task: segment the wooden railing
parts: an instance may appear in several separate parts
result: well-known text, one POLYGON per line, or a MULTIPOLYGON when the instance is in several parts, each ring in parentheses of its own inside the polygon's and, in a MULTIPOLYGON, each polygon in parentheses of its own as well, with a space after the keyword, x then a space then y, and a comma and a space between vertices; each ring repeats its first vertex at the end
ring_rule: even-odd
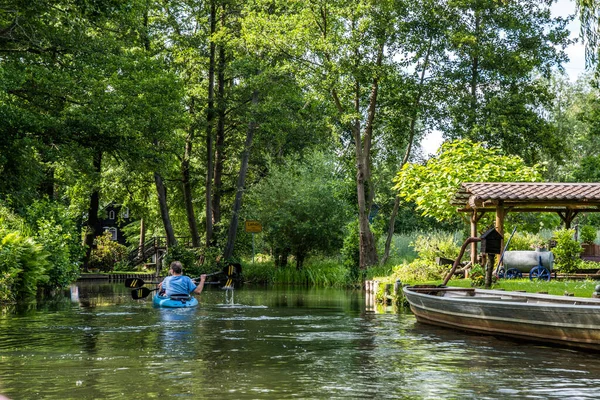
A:
MULTIPOLYGON (((153 255, 166 252, 168 247, 167 244, 167 238, 163 236, 159 237, 154 237, 144 242, 141 248, 138 248, 131 251, 128 256, 128 260, 134 265, 138 265, 144 262, 153 255)), ((192 242, 190 237, 176 237, 178 245, 181 245, 189 248, 192 247, 192 242)))

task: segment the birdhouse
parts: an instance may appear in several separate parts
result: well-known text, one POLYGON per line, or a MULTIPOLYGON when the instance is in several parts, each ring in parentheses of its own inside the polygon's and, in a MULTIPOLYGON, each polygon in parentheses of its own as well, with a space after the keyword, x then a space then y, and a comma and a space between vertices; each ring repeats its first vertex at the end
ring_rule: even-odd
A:
POLYGON ((482 254, 501 254, 501 248, 503 236, 493 227, 484 232, 481 236, 481 250, 480 250, 482 254))

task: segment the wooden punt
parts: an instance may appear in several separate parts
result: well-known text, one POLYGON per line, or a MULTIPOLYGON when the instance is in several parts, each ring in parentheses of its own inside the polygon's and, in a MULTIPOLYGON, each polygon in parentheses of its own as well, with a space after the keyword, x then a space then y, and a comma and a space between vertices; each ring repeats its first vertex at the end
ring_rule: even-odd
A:
POLYGON ((556 345, 600 351, 600 299, 561 296, 468 288, 413 286, 403 287, 403 292, 416 318, 419 322, 484 334, 494 335, 539 342, 550 345, 556 345))

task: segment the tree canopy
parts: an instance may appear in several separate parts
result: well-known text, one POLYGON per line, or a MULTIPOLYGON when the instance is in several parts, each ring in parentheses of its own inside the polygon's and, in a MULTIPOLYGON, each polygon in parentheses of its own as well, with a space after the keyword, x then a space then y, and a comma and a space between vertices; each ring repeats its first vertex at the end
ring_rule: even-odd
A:
POLYGON ((427 161, 426 165, 412 164, 406 164, 395 179, 395 188, 404 200, 415 202, 417 210, 421 211, 422 215, 433 217, 441 221, 456 218, 456 210, 451 204, 452 198, 463 182, 533 182, 542 180, 542 169, 540 165, 528 166, 520 157, 504 155, 500 149, 487 146, 483 143, 474 143, 467 139, 444 143, 436 156, 427 161))

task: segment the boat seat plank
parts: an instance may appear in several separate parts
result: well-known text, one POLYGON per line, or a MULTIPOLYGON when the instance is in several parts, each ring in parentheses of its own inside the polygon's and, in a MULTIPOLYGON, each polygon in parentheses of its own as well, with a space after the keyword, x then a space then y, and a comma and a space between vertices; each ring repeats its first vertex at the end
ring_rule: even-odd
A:
POLYGON ((474 293, 476 289, 474 288, 449 287, 410 287, 410 290, 417 292, 422 292, 420 291, 427 292, 470 292, 474 293))

